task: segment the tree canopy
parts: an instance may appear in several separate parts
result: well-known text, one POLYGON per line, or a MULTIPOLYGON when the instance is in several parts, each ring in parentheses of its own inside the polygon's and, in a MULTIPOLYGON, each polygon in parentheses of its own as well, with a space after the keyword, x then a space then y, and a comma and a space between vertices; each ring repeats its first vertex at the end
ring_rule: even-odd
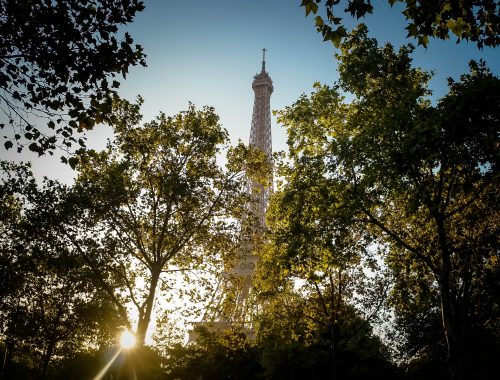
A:
MULTIPOLYGON (((144 64, 144 55, 125 32, 121 42, 119 26, 130 22, 143 7, 139 0, 0 1, 0 102, 8 131, 4 147, 52 153, 58 146, 86 145, 76 134, 104 121, 112 125, 115 135, 103 151, 78 149, 68 161, 78 175, 69 186, 50 179, 36 180, 28 165, 0 162, 0 352, 2 356, 1 379, 90 378, 105 368, 113 378, 242 378, 248 379, 357 378, 421 378, 438 376, 455 380, 488 377, 496 367, 500 349, 499 179, 500 81, 483 62, 470 61, 468 73, 448 81, 448 92, 440 99, 431 100, 430 73, 412 65, 413 46, 379 45, 363 24, 347 32, 337 12, 342 3, 355 18, 376 11, 369 0, 302 0, 307 14, 315 13, 317 30, 338 46, 339 79, 331 85, 315 84, 312 92, 276 114, 288 133, 288 150, 271 161, 261 150, 239 144, 233 147, 213 108, 190 106, 171 117, 162 113, 144 124, 140 111, 142 100, 131 103, 117 97, 118 75, 124 76, 131 65, 144 64), (234 306, 240 278, 233 275, 234 265, 250 248, 259 255, 249 307, 255 332, 246 336, 234 306), (215 332, 197 324, 198 341, 185 345, 172 332, 179 316, 193 321, 202 311, 232 314, 233 329, 215 332), (268 209, 265 227, 251 213, 256 196, 250 188, 267 186, 273 170, 279 176, 268 209), (117 344, 117 337, 125 328, 136 331, 137 345, 128 351, 117 344), (218 302, 208 301, 218 289, 217 281, 234 284, 218 302), (159 331, 151 348, 145 339, 154 320, 159 331)), ((498 45, 498 4, 491 1, 438 1, 430 5, 401 0, 409 23, 408 32, 426 46, 428 37, 448 38, 450 32, 481 47, 498 45)))
POLYGON ((0 107, 2 114, 0 127, 5 131, 3 146, 7 149, 16 146, 19 153, 25 146, 40 155, 46 152, 53 153, 57 146, 66 149, 78 141, 78 147, 84 146, 84 139, 78 137, 76 133, 91 129, 96 124, 109 121, 112 99, 120 84, 117 75, 125 77, 130 66, 145 65, 144 55, 139 45, 134 45, 132 37, 126 32, 121 37, 120 26, 132 22, 134 16, 145 7, 140 0, 114 0, 34 1, 0 0, 0 107))
POLYGON ((4 163, 0 191, 2 219, 0 240, 2 284, 1 300, 2 332, 6 338, 5 354, 9 363, 24 356, 18 354, 21 349, 31 352, 31 358, 40 357, 40 368, 32 368, 44 378, 54 355, 70 360, 72 356, 60 351, 81 343, 74 354, 116 342, 117 329, 126 327, 135 331, 139 346, 143 346, 151 319, 159 317, 158 296, 162 297, 162 307, 179 308, 179 301, 188 299, 192 303, 203 302, 205 277, 230 259, 241 235, 235 222, 245 209, 241 206, 248 201, 246 175, 269 169, 268 158, 241 145, 228 149, 228 137, 212 108, 197 109, 192 105, 185 111, 171 117, 161 114, 152 122, 141 125, 140 105, 118 99, 113 108, 115 139, 104 152, 89 151, 81 152, 76 163, 79 175, 74 186, 65 186, 47 179, 39 186, 27 167, 4 163), (228 156, 226 167, 218 164, 218 154, 227 149, 228 156), (111 340, 105 330, 112 325, 111 340))
MULTIPOLYGON (((496 47, 500 42, 500 4, 493 0, 477 0, 464 2, 460 1, 441 0, 430 2, 421 2, 409 0, 386 0, 392 7, 398 3, 402 3, 404 8, 403 14, 408 22, 406 29, 408 37, 413 37, 417 39, 419 45, 427 46, 430 37, 446 40, 450 38, 450 32, 457 38, 457 42, 465 40, 475 42, 479 48, 486 46, 496 47)), ((342 39, 348 36, 348 31, 343 24, 341 15, 345 12, 358 19, 377 11, 370 0, 350 0, 341 2, 340 0, 303 0, 301 6, 305 8, 306 15, 312 14, 316 15, 315 22, 317 29, 323 36, 325 41, 330 40, 338 47, 342 39), (326 17, 321 16, 320 7, 324 8, 326 17)))
MULTIPOLYGON (((168 274, 175 273, 191 276, 192 271, 202 271, 209 261, 221 260, 235 231, 231 212, 241 201, 244 187, 243 172, 234 161, 239 155, 232 155, 230 160, 235 172, 222 167, 217 163, 217 157, 227 140, 227 132, 220 127, 217 116, 210 107, 198 112, 191 104, 188 110, 171 117, 162 114, 155 120, 140 127, 139 106, 123 101, 116 105, 116 142, 108 147, 107 151, 96 153, 90 152, 81 157, 78 166, 79 173, 74 190, 74 195, 85 201, 82 211, 88 215, 91 228, 72 235, 72 240, 78 247, 82 236, 100 236, 103 258, 126 291, 128 299, 138 311, 137 335, 140 343, 144 342, 159 289, 163 289, 164 300, 170 299, 168 274), (136 281, 142 281, 144 285, 139 287, 136 281)), ((100 269, 95 272, 100 277, 100 269)))
MULTIPOLYGON (((375 40, 367 37, 366 27, 360 26, 343 42, 338 57, 340 78, 334 87, 317 85, 310 97, 303 96, 292 106, 279 113, 279 120, 289 129, 290 173, 301 171, 306 175, 314 176, 328 183, 329 198, 315 206, 328 210, 330 217, 370 234, 387 250, 386 263, 394 268, 406 265, 406 271, 397 270, 398 275, 411 274, 412 267, 418 266, 437 295, 447 347, 448 363, 452 378, 463 378, 470 371, 471 332, 489 330, 489 321, 481 316, 495 314, 496 305, 486 312, 476 313, 475 305, 483 305, 479 295, 489 294, 494 288, 486 278, 493 279, 499 272, 496 248, 498 232, 498 205, 496 188, 498 179, 499 80, 481 63, 470 62, 470 73, 462 76, 459 81, 450 80, 448 94, 433 107, 427 97, 430 74, 411 66, 411 47, 403 47, 396 52, 390 44, 380 47, 375 40), (353 93, 355 100, 347 103, 341 91, 353 93)), ((322 191, 315 179, 305 183, 304 191, 322 191)), ((412 298, 419 287, 418 282, 416 288, 408 289, 412 298)), ((291 235, 289 241, 297 241, 301 236, 291 235)))
POLYGON ((59 232, 60 220, 52 210, 63 207, 67 188, 55 182, 46 180, 38 186, 27 166, 1 163, 3 181, 0 185, 0 201, 2 213, 0 247, 0 268, 2 287, 0 298, 0 331, 5 340, 4 355, 1 373, 7 377, 30 377, 29 372, 41 379, 48 375, 54 357, 66 357, 70 351, 75 354, 85 352, 102 344, 111 344, 115 339, 115 329, 124 324, 115 316, 117 311, 115 306, 107 300, 103 292, 89 281, 87 265, 62 238, 59 232), (18 365, 24 362, 24 369, 18 365))

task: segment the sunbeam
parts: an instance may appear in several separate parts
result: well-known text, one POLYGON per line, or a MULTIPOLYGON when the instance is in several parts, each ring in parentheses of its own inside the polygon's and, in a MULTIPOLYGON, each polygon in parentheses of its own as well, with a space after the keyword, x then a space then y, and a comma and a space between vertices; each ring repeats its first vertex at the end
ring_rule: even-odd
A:
POLYGON ((95 380, 101 380, 108 370, 113 363, 119 355, 121 353, 122 349, 119 349, 112 359, 108 362, 104 368, 92 379, 95 380))

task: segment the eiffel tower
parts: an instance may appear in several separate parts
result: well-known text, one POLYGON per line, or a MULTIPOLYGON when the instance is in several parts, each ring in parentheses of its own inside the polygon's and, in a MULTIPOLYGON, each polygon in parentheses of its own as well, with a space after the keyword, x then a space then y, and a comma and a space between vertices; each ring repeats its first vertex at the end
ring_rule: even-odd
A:
MULTIPOLYGON (((254 336, 253 319, 257 306, 252 293, 252 280, 259 257, 258 252, 258 246, 262 236, 262 232, 265 227, 265 216, 272 187, 253 183, 249 187, 249 193, 251 201, 248 211, 253 221, 248 228, 242 230, 240 253, 237 258, 235 263, 227 268, 226 272, 223 274, 203 317, 202 322, 194 323, 194 327, 203 326, 212 331, 221 331, 233 328, 241 329, 252 340, 254 336)), ((270 77, 265 68, 265 57, 266 49, 263 49, 262 64, 261 72, 255 75, 252 86, 255 95, 250 135, 250 145, 263 151, 272 163, 272 144, 270 98, 274 88, 270 77)), ((195 341, 197 337, 196 328, 189 334, 189 342, 195 341)))

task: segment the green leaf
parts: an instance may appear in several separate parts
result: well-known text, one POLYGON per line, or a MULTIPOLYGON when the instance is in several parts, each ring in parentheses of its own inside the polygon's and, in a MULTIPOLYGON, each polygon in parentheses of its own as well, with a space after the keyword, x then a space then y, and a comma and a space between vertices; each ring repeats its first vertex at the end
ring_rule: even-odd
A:
POLYGON ((449 4, 451 3, 446 3, 443 8, 443 11, 451 11, 452 9, 451 5, 449 4))
POLYGON ((340 27, 334 31, 330 32, 328 36, 336 48, 339 48, 340 44, 341 44, 342 38, 346 37, 347 33, 346 29, 342 26, 340 27))
POLYGON ((311 12, 314 14, 316 14, 318 10, 318 6, 315 2, 311 0, 306 3, 305 2, 306 18, 311 12))
POLYGON ((418 30, 415 24, 409 24, 406 28, 408 31, 407 37, 416 37, 418 34, 418 30))
POLYGON ((39 152, 39 147, 37 143, 34 142, 32 143, 28 146, 29 150, 35 152, 39 152))
POLYGON ((446 24, 447 26, 455 35, 460 36, 462 33, 466 28, 466 24, 464 22, 463 18, 458 18, 455 20, 448 20, 446 24))
POLYGON ((427 47, 429 41, 429 37, 427 36, 419 36, 418 39, 418 44, 424 46, 422 47, 427 47))
POLYGON ((70 157, 68 161, 69 165, 72 169, 75 169, 79 161, 78 158, 74 157, 70 157))

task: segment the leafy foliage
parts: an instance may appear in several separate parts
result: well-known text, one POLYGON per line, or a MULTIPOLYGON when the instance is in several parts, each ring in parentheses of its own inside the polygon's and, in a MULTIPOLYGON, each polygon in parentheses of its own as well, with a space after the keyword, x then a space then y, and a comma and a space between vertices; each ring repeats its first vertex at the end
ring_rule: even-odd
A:
POLYGON ((1 294, 2 336, 5 340, 8 373, 15 377, 15 369, 25 368, 43 377, 54 371, 54 360, 70 365, 75 356, 112 344, 116 339, 118 329, 136 322, 139 347, 125 360, 135 365, 155 310, 159 311, 157 299, 160 294, 166 303, 174 299, 178 301, 188 296, 193 303, 203 301, 205 296, 201 289, 208 284, 207 275, 229 260, 240 236, 235 220, 247 209, 243 206, 247 201, 247 175, 257 176, 263 170, 269 170, 269 162, 258 152, 241 145, 229 149, 226 168, 218 164, 217 157, 227 142, 227 132, 221 128, 213 109, 207 107, 199 111, 193 106, 172 118, 162 114, 153 122, 140 126, 139 105, 117 100, 112 117, 116 128, 116 140, 103 152, 86 151, 74 158, 80 173, 74 186, 64 186, 54 181, 46 180, 39 186, 26 166, 2 163, 5 179, 0 188, 1 214, 1 279, 3 286, 1 294), (129 311, 131 307, 136 309, 137 321, 129 311))
MULTIPOLYGON (((264 300, 263 314, 258 319, 258 331, 257 346, 261 354, 261 362, 264 369, 264 377, 270 379, 342 378, 364 379, 375 374, 389 379, 394 373, 389 362, 386 350, 378 337, 373 334, 370 323, 359 316, 359 312, 350 305, 344 304, 340 313, 336 315, 337 319, 334 335, 319 301, 317 293, 305 294, 286 288, 264 300), (331 349, 335 343, 335 350, 331 349), (338 340, 336 344, 332 339, 338 340)), ((325 290, 325 297, 329 295, 325 290)))
POLYGON ((126 299, 135 306, 138 316, 137 334, 140 344, 144 341, 158 293, 167 301, 190 294, 192 302, 203 300, 204 294, 196 291, 205 284, 206 273, 221 265, 225 255, 231 252, 236 232, 235 217, 241 210, 245 189, 243 163, 244 147, 230 149, 227 169, 217 164, 217 156, 228 139, 226 131, 221 128, 213 109, 208 108, 198 111, 191 104, 188 110, 172 117, 162 114, 155 120, 140 127, 139 105, 121 101, 116 106, 114 115, 115 121, 116 141, 103 152, 89 152, 79 157, 79 172, 73 196, 84 201, 80 214, 87 215, 91 229, 87 228, 72 237, 75 244, 81 244, 83 235, 88 240, 98 241, 103 260, 94 262, 97 283, 107 288, 112 299, 123 306, 123 292, 114 291, 100 269, 104 264, 127 295, 126 299), (172 291, 180 274, 188 282, 177 291, 172 291), (203 282, 196 287, 193 283, 197 278, 203 282))
MULTIPOLYGON (((280 113, 280 121, 288 127, 292 170, 313 171, 315 166, 324 165, 330 193, 335 194, 326 204, 332 211, 330 216, 376 238, 380 246, 388 248, 388 264, 404 262, 411 268, 417 265, 427 280, 411 289, 413 293, 431 288, 438 296, 444 329, 447 347, 447 358, 451 376, 458 379, 468 373, 471 331, 484 331, 488 318, 497 314, 497 302, 482 314, 486 319, 475 313, 475 305, 483 304, 476 295, 493 291, 494 285, 484 280, 498 275, 497 257, 498 207, 496 186, 498 179, 499 80, 490 73, 483 63, 471 63, 471 71, 456 82, 451 80, 449 93, 434 108, 426 98, 429 93, 425 85, 431 75, 411 66, 411 48, 403 47, 396 53, 390 44, 379 48, 376 41, 366 37, 366 28, 358 27, 342 45, 339 60, 340 81, 333 88, 318 85, 310 97, 303 96, 293 105, 280 113), (345 102, 339 90, 351 92, 356 98, 350 103, 345 102)), ((306 193, 318 189, 314 179, 305 187, 306 193)), ((398 275, 412 274, 392 266, 398 275)))
MULTIPOLYGON (((113 340, 120 322, 113 317, 117 310, 103 298, 103 294, 88 281, 86 265, 64 240, 58 231, 59 223, 52 210, 61 206, 65 189, 57 183, 46 180, 41 187, 37 185, 28 167, 9 164, 2 162, 4 180, 0 187, 0 197, 5 218, 1 224, 3 234, 0 243, 1 260, 0 271, 3 284, 0 309, 1 333, 5 340, 4 361, 2 371, 7 378, 15 378, 23 367, 40 378, 44 378, 53 368, 53 358, 70 359, 72 355, 95 348, 97 344, 105 344, 113 340)), ((30 378, 27 372, 23 377, 30 378)))
MULTIPOLYGON (((457 43, 463 40, 475 42, 479 48, 486 46, 496 47, 500 42, 500 5, 495 0, 477 0, 465 2, 442 0, 430 2, 422 2, 406 0, 387 0, 391 7, 398 2, 404 4, 403 13, 409 23, 406 28, 408 32, 407 36, 416 38, 419 45, 427 46, 430 37, 442 39, 449 39, 451 33, 457 37, 457 43)), ((315 22, 317 29, 322 35, 325 41, 332 41, 337 48, 343 39, 348 36, 348 31, 343 25, 339 10, 341 6, 345 7, 342 11, 358 19, 374 12, 374 7, 371 0, 350 0, 341 3, 340 0, 303 0, 301 6, 305 8, 306 16, 311 13, 316 15, 315 22), (326 14, 326 19, 319 15, 320 4, 324 7, 326 14)))
POLYGON ((257 379, 261 369, 258 357, 258 350, 248 339, 245 334, 239 331, 228 330, 220 333, 213 333, 202 327, 197 327, 198 338, 196 342, 186 347, 178 345, 168 350, 167 371, 166 379, 176 379, 193 380, 201 378, 209 380, 222 379, 257 379))
MULTIPOLYGON (((264 346, 275 347, 269 352, 273 355, 290 354, 289 349, 297 355, 310 355, 310 366, 316 369, 314 377, 324 377, 329 372, 333 376, 348 372, 347 357, 357 351, 361 354, 360 346, 354 349, 355 342, 371 336, 371 324, 377 322, 381 316, 388 289, 387 281, 377 264, 375 251, 369 236, 363 236, 345 220, 339 220, 336 211, 338 205, 337 196, 330 185, 324 163, 315 150, 315 146, 310 146, 312 156, 305 159, 290 153, 287 162, 280 165, 277 172, 285 182, 273 196, 268 213, 269 233, 267 238, 271 241, 261 257, 258 287, 264 314, 259 320, 259 332, 265 341, 264 346), (278 346, 283 346, 281 351, 274 351, 278 346)), ((304 363, 304 368, 289 368, 287 374, 314 370, 304 363)), ((379 353, 378 349, 366 355, 374 359, 379 353)), ((264 366, 282 372, 272 362, 264 366)), ((270 378, 277 378, 278 374, 273 372, 270 378)))
MULTIPOLYGON (((114 79, 118 75, 125 77, 131 65, 145 65, 143 50, 139 45, 133 45, 133 39, 126 32, 120 40, 118 27, 131 22, 135 14, 145 8, 140 0, 111 0, 35 1, 1 0, 0 5, 0 106, 3 114, 1 128, 11 128, 9 135, 4 136, 4 148, 9 149, 16 145, 19 153, 27 144, 29 149, 41 155, 48 151, 50 155, 59 143, 66 149, 77 141, 74 133, 90 129, 96 124, 109 121, 112 100, 120 83, 114 79), (40 127, 38 121, 46 119, 46 128, 40 127)), ((79 147, 84 145, 84 139, 78 139, 79 147)))

